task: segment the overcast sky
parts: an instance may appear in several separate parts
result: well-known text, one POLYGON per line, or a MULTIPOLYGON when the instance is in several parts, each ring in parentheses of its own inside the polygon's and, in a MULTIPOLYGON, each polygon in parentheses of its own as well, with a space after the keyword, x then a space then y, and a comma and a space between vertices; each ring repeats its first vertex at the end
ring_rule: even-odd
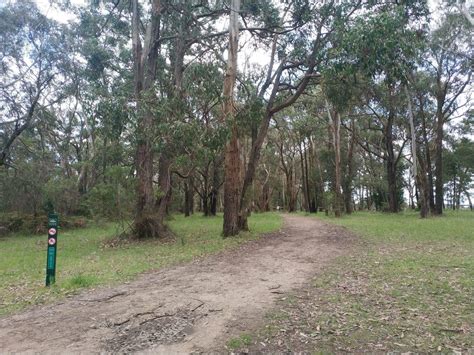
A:
MULTIPOLYGON (((66 22, 74 17, 69 13, 65 13, 53 8, 49 0, 35 0, 42 12, 46 14, 50 17, 60 22, 66 22)), ((429 8, 430 6, 431 11, 435 13, 436 7, 444 1, 442 0, 428 0, 429 8)), ((69 0, 75 5, 79 5, 83 6, 87 4, 88 0, 69 0)), ((466 0, 468 7, 474 6, 474 0, 466 0)), ((0 6, 8 2, 13 0, 0 0, 0 6)), ((15 0, 20 1, 22 0, 15 0)))

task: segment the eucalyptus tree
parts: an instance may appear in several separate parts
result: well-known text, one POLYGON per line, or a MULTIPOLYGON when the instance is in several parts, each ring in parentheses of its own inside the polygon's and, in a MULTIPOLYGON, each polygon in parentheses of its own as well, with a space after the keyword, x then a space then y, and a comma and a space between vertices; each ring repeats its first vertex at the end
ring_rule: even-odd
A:
POLYGON ((234 119, 235 114, 234 91, 237 75, 237 61, 239 38, 239 24, 240 0, 231 0, 229 20, 229 40, 227 65, 223 88, 223 121, 231 121, 231 136, 225 148, 225 170, 224 193, 224 212, 223 233, 224 237, 236 235, 239 231, 238 216, 238 199, 240 180, 240 157, 238 133, 237 125, 234 119))
MULTIPOLYGON (((361 17, 356 20, 354 26, 342 30, 343 35, 342 44, 343 60, 338 65, 349 72, 356 71, 372 81, 372 88, 366 91, 366 108, 377 120, 375 127, 379 127, 383 138, 383 152, 380 156, 385 162, 388 187, 388 209, 392 212, 398 212, 400 208, 399 189, 397 178, 399 172, 398 167, 401 161, 403 149, 407 140, 396 121, 400 120, 403 90, 408 73, 413 69, 417 57, 419 45, 425 29, 423 19, 427 12, 426 4, 422 2, 415 2, 406 5, 390 4, 383 6, 367 16, 361 17), (396 143, 397 139, 402 139, 403 143, 397 153, 396 143), (419 28, 412 26, 414 20, 419 20, 419 28)), ((362 148, 369 149, 368 145, 363 143, 362 148)))
POLYGON ((215 29, 215 24, 220 15, 224 13, 221 0, 212 3, 177 1, 153 1, 147 19, 148 23, 142 44, 141 38, 142 32, 141 25, 144 9, 136 0, 132 4, 132 36, 133 42, 136 113, 138 118, 137 135, 137 158, 138 200, 135 224, 135 233, 140 236, 159 236, 166 232, 163 222, 171 197, 171 174, 173 162, 176 157, 176 147, 181 148, 175 141, 180 138, 179 128, 186 124, 186 95, 183 86, 183 74, 187 66, 186 55, 191 62, 209 51, 210 44, 206 42, 223 34, 215 29), (158 199, 155 199, 153 184, 153 175, 154 148, 159 150, 158 169, 158 182, 159 192, 158 199), (176 136, 172 132, 179 132, 176 136))
MULTIPOLYGON (((425 61, 427 70, 431 75, 435 83, 432 95, 436 103, 436 128, 435 171, 435 184, 436 214, 442 214, 444 193, 443 188, 443 146, 445 125, 463 105, 461 96, 471 84, 472 72, 472 44, 470 26, 465 19, 458 14, 447 13, 441 26, 432 32, 429 39, 429 50, 425 61)), ((463 101, 469 103, 469 97, 463 101)))
POLYGON ((337 24, 348 20, 361 5, 362 1, 337 3, 333 2, 324 3, 309 1, 302 2, 291 2, 286 4, 274 28, 266 32, 271 34, 269 63, 266 68, 266 73, 257 90, 257 99, 263 103, 261 120, 255 133, 240 190, 240 196, 238 212, 239 230, 248 229, 247 220, 250 210, 249 206, 251 199, 250 193, 255 174, 259 161, 262 148, 272 119, 275 114, 295 103, 304 92, 310 83, 318 81, 318 72, 327 52, 327 46, 337 24))
MULTIPOLYGON (((77 187, 81 195, 88 199, 91 192, 95 197, 102 196, 102 205, 113 206, 118 197, 111 193, 105 193, 112 188, 108 185, 111 172, 113 176, 121 169, 123 177, 122 182, 127 187, 133 181, 132 134, 132 122, 130 112, 130 92, 133 85, 131 69, 131 54, 128 48, 128 35, 130 27, 125 4, 105 2, 103 4, 93 3, 87 7, 75 10, 77 14, 77 20, 69 25, 71 33, 69 37, 75 58, 71 72, 73 82, 76 89, 72 94, 70 99, 75 109, 70 112, 75 121, 73 133, 68 141, 75 156, 75 165, 78 171, 77 187)), ((132 199, 133 191, 127 191, 127 199, 132 199)))
POLYGON ((44 16, 32 1, 22 1, 9 4, 0 8, 0 103, 0 166, 13 164, 11 152, 20 135, 38 120, 41 112, 45 112, 64 98, 64 88, 68 82, 68 77, 65 73, 69 61, 68 54, 64 47, 64 29, 60 25, 44 16))
POLYGON ((188 204, 184 211, 191 210, 192 196, 195 192, 199 195, 201 210, 205 216, 216 216, 218 195, 223 182, 222 166, 224 157, 222 153, 224 148, 227 130, 220 122, 220 109, 222 84, 220 66, 201 58, 189 64, 184 72, 183 85, 186 91, 185 99, 187 107, 188 124, 192 127, 191 137, 187 140, 180 140, 181 149, 185 151, 181 156, 188 156, 187 163, 183 164, 182 171, 179 175, 184 181, 188 204))

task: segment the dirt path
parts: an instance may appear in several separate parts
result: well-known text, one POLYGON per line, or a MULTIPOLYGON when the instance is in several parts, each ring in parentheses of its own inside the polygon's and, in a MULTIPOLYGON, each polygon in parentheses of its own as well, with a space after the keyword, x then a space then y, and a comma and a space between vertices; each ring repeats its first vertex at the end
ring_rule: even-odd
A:
POLYGON ((61 303, 33 309, 20 314, 0 319, 0 352, 7 352, 115 352, 148 351, 156 353, 180 353, 221 349, 229 337, 253 328, 260 322, 265 311, 271 308, 276 297, 302 285, 333 259, 349 251, 353 238, 343 229, 323 223, 313 218, 285 215, 284 227, 282 231, 245 244, 239 248, 190 263, 142 275, 136 280, 116 287, 84 292, 61 303))

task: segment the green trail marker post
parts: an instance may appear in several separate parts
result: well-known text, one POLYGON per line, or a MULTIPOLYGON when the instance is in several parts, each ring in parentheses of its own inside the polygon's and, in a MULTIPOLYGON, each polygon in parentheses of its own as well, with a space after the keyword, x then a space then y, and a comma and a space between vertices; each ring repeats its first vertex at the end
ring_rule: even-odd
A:
POLYGON ((56 261, 57 247, 58 225, 58 215, 55 213, 48 213, 48 240, 47 255, 46 278, 46 286, 50 286, 50 285, 55 283, 56 261))

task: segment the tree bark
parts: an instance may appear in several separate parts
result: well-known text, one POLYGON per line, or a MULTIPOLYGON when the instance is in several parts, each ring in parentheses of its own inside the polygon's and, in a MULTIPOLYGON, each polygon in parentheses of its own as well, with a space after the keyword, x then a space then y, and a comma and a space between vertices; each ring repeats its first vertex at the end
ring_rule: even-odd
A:
POLYGON ((412 166, 412 171, 415 182, 418 182, 421 198, 420 203, 421 201, 420 216, 422 218, 426 218, 429 213, 429 190, 428 183, 426 175, 426 166, 421 156, 421 152, 417 146, 416 137, 413 109, 411 99, 411 95, 407 85, 404 86, 405 95, 407 99, 408 113, 409 117, 411 140, 412 166), (418 153, 420 156, 419 162, 420 164, 420 170, 419 175, 417 169, 417 157, 418 153))
POLYGON ((432 164, 430 147, 427 130, 425 113, 423 104, 424 105, 422 96, 419 97, 420 107, 420 114, 422 122, 422 126, 423 142, 425 146, 426 165, 426 169, 428 176, 429 201, 429 207, 431 212, 435 211, 434 189, 434 185, 432 164))
POLYGON ((185 196, 184 207, 184 211, 185 217, 189 217, 190 215, 194 213, 194 180, 192 176, 189 176, 187 180, 184 184, 184 192, 185 196))
POLYGON ((338 112, 333 115, 333 140, 335 156, 335 217, 341 217, 342 212, 341 211, 342 204, 341 181, 341 163, 340 140, 340 115, 338 112))
POLYGON ((439 77, 437 81, 436 108, 436 129, 435 152, 435 212, 438 216, 443 214, 443 202, 444 198, 443 181, 443 155, 444 115, 443 108, 446 96, 446 90, 445 85, 439 77))
POLYGON ((307 192, 309 208, 309 213, 313 213, 317 212, 316 199, 316 198, 315 194, 312 194, 313 189, 312 188, 309 181, 309 170, 310 170, 309 166, 308 166, 311 159, 308 160, 308 149, 310 149, 310 147, 305 145, 307 144, 303 140, 303 154, 305 170, 305 183, 307 192))
POLYGON ((340 143, 340 114, 335 109, 331 111, 328 100, 327 99, 325 103, 329 121, 330 130, 332 138, 332 147, 334 154, 334 179, 333 183, 334 197, 334 201, 333 203, 335 215, 337 217, 341 217, 341 196, 342 198, 341 189, 341 166, 340 143))
POLYGON ((218 164, 214 158, 212 165, 213 165, 212 170, 213 168, 212 185, 210 195, 210 210, 209 212, 211 216, 216 216, 217 212, 217 205, 218 199, 219 189, 221 182, 219 176, 219 167, 220 163, 218 164))
POLYGON ((231 137, 225 148, 225 169, 224 192, 224 211, 223 236, 226 237, 237 235, 240 229, 239 222, 240 171, 240 166, 241 168, 238 129, 235 120, 234 96, 233 94, 237 72, 237 61, 238 47, 239 25, 238 21, 240 8, 240 0, 231 0, 229 31, 229 45, 227 67, 226 73, 224 81, 223 94, 224 98, 223 111, 224 120, 230 124, 231 128, 231 137))
POLYGON ((308 187, 306 183, 307 179, 306 174, 304 157, 303 153, 304 147, 301 146, 301 143, 299 143, 299 148, 298 146, 300 157, 301 178, 301 179, 303 190, 303 207, 306 212, 310 212, 309 203, 309 194, 308 187))
POLYGON ((352 196, 353 188, 352 183, 353 185, 353 161, 355 145, 356 141, 355 136, 355 125, 354 118, 351 118, 351 137, 349 143, 347 158, 347 174, 345 178, 344 189, 344 194, 345 210, 347 214, 351 214, 353 211, 352 196))
POLYGON ((386 125, 384 129, 384 142, 386 150, 386 164, 388 187, 388 199, 389 211, 393 213, 399 212, 398 194, 397 183, 397 162, 395 157, 393 139, 393 125, 395 117, 395 112, 391 107, 388 117, 386 125))
POLYGON ((138 0, 132 0, 132 41, 134 64, 134 86, 138 124, 137 128, 138 138, 136 160, 137 182, 137 198, 136 213, 134 223, 134 235, 139 238, 156 237, 160 236, 165 229, 161 218, 155 212, 155 201, 153 187, 153 156, 152 137, 154 118, 149 106, 153 98, 152 88, 156 78, 156 72, 158 52, 158 40, 160 36, 160 26, 161 4, 160 0, 153 0, 151 11, 151 20, 146 32, 143 49, 140 37, 140 23, 138 5, 138 0))

